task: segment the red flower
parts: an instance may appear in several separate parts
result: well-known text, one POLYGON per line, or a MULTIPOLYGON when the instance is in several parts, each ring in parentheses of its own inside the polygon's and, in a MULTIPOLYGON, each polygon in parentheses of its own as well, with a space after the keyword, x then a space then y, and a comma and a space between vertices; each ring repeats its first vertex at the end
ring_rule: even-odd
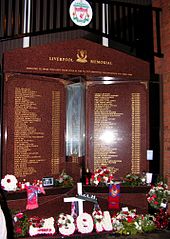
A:
POLYGON ((127 219, 128 223, 129 223, 133 222, 133 218, 131 217, 127 217, 127 219))
POLYGON ((23 218, 23 213, 18 213, 17 212, 16 217, 19 219, 23 218))
POLYGON ((99 177, 97 179, 99 183, 101 180, 101 178, 99 177))
POLYGON ((21 227, 17 227, 15 231, 17 235, 18 234, 22 234, 22 230, 21 227))
POLYGON ((153 204, 158 205, 158 202, 156 201, 153 202, 155 203, 153 204))
POLYGON ((148 197, 148 200, 149 202, 153 200, 152 199, 151 197, 148 197))
POLYGON ((109 178, 111 180, 113 180, 114 176, 113 178, 113 175, 110 175, 109 178))

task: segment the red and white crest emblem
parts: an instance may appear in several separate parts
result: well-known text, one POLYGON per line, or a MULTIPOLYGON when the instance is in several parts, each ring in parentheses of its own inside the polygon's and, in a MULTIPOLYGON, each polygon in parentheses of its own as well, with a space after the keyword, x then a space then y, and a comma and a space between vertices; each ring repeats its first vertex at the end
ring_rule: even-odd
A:
POLYGON ((70 16, 72 20, 76 25, 81 26, 85 26, 89 24, 92 18, 92 9, 89 3, 85 0, 74 0, 70 6, 70 16))

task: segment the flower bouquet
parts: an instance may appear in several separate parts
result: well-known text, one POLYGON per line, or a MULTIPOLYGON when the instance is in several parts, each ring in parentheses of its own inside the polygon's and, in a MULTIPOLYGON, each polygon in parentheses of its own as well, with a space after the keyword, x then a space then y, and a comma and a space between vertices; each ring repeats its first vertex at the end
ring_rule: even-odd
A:
POLYGON ((166 229, 168 228, 169 220, 170 219, 168 214, 165 210, 161 209, 160 208, 159 212, 154 215, 155 219, 155 221, 154 221, 157 228, 157 229, 161 230, 166 229))
POLYGON ((132 186, 132 187, 144 185, 145 182, 144 179, 145 181, 144 177, 139 176, 141 175, 131 174, 130 173, 128 174, 123 178, 123 182, 122 184, 126 186, 132 186))
POLYGON ((36 216, 29 218, 29 234, 30 236, 43 235, 43 234, 48 235, 53 235, 55 232, 54 222, 54 218, 53 217, 45 218, 41 218, 37 216, 36 216))
POLYGON ((148 233, 154 231, 156 228, 155 221, 155 217, 153 215, 147 214, 145 216, 143 215, 139 215, 137 218, 136 222, 137 222, 139 226, 138 226, 141 232, 148 233))
POLYGON ((147 195, 147 200, 150 206, 155 209, 158 210, 162 209, 161 208, 165 209, 167 208, 168 200, 168 185, 166 184, 163 181, 159 182, 154 186, 153 185, 147 195))
POLYGON ((72 177, 64 172, 63 170, 62 172, 54 181, 54 186, 68 187, 72 187, 74 185, 74 181, 72 177))
POLYGON ((12 216, 13 214, 12 218, 13 216, 14 233, 16 238, 19 238, 24 237, 28 235, 29 223, 29 221, 27 215, 25 215, 25 214, 21 212, 17 212, 15 214, 13 211, 12 216))
POLYGON ((103 217, 103 213, 100 208, 95 208, 97 209, 93 210, 92 216, 94 221, 94 224, 99 223, 102 221, 103 217))
POLYGON ((91 184, 97 186, 99 185, 103 186, 107 186, 114 183, 114 179, 113 174, 106 166, 101 166, 101 167, 96 169, 94 173, 92 174, 91 179, 91 184))
POLYGON ((16 191, 17 189, 17 185, 18 181, 16 177, 14 175, 10 175, 8 174, 6 175, 5 176, 5 177, 1 179, 1 185, 2 189, 6 190, 7 191, 16 191))
POLYGON ((139 233, 146 232, 151 232, 155 230, 156 228, 154 221, 155 220, 154 216, 148 215, 150 214, 143 216, 145 215, 137 215, 135 209, 133 210, 121 211, 116 214, 116 215, 112 217, 112 223, 114 232, 119 234, 126 235, 135 235, 139 233))

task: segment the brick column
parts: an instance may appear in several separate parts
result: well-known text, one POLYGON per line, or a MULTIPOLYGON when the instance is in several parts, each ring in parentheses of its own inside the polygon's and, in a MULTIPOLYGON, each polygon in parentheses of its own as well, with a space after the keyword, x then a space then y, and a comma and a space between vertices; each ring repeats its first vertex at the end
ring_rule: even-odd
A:
MULTIPOLYGON (((170 188, 170 1, 168 0, 154 0, 153 2, 153 6, 162 8, 161 19, 161 47, 164 55, 163 59, 155 58, 156 73, 160 74, 162 82, 163 93, 162 108, 163 115, 162 130, 163 140, 162 144, 163 148, 163 176, 167 178, 168 182, 169 190, 170 188)), ((168 211, 170 212, 170 204, 169 207, 168 211)))

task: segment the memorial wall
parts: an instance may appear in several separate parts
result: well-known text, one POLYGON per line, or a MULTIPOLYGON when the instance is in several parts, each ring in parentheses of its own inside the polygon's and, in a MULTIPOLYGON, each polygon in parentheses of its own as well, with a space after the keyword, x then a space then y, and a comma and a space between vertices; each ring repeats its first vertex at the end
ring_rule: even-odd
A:
POLYGON ((18 49, 5 53, 4 60, 3 129, 2 175, 9 173, 14 175, 18 178, 27 178, 28 180, 39 179, 46 176, 55 176, 64 168, 78 168, 77 180, 80 174, 81 164, 76 165, 66 161, 67 156, 71 157, 73 153, 85 160, 85 167, 92 171, 104 164, 114 171, 115 177, 120 178, 129 173, 137 174, 148 170, 148 164, 146 158, 146 153, 149 148, 148 99, 149 64, 134 57, 83 39, 77 39, 48 45, 32 47, 24 49, 18 49), (70 80, 76 77, 80 78, 79 82, 70 80), (109 77, 110 81, 105 81, 105 76, 109 77), (80 83, 80 85, 71 85, 73 83, 80 83))

